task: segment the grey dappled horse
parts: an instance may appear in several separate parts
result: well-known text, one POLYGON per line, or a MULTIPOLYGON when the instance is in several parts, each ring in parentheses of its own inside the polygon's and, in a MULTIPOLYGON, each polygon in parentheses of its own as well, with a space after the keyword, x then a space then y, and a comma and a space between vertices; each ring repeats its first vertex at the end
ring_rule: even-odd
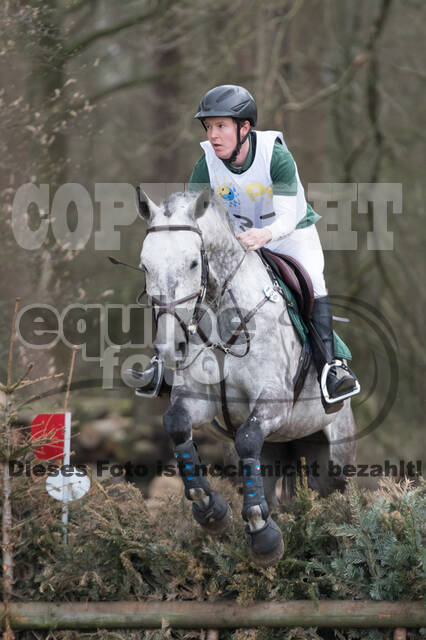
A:
POLYGON ((220 533, 230 526, 232 517, 229 506, 219 494, 211 489, 207 477, 200 473, 201 462, 193 442, 193 430, 201 428, 231 444, 227 446, 228 463, 231 447, 242 473, 243 495, 243 519, 247 522, 246 535, 252 559, 261 566, 276 564, 283 553, 282 533, 268 513, 278 502, 275 490, 277 475, 262 477, 261 466, 279 462, 289 472, 283 475, 283 501, 294 495, 295 474, 290 473, 302 456, 316 473, 308 475, 309 485, 323 495, 344 487, 344 480, 329 473, 329 460, 341 466, 354 463, 355 454, 355 426, 349 400, 338 413, 326 415, 322 406, 316 372, 311 364, 302 392, 294 404, 293 399, 293 381, 301 350, 301 346, 282 297, 271 293, 271 280, 259 256, 254 252, 248 252, 236 238, 227 214, 215 197, 208 190, 198 194, 175 194, 158 207, 141 191, 137 189, 139 212, 149 225, 141 254, 141 266, 146 274, 146 291, 156 313, 157 329, 155 346, 166 366, 175 370, 170 406, 163 418, 164 425, 172 440, 182 474, 186 497, 191 500, 194 518, 209 533, 220 533), (234 430, 220 428, 218 420, 234 430))

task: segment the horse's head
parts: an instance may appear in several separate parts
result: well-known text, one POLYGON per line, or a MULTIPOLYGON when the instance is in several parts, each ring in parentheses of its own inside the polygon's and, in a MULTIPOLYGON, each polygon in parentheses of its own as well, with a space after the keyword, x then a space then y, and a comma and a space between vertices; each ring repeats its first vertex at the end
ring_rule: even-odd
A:
POLYGON ((156 348, 168 367, 173 367, 186 356, 189 335, 196 319, 198 306, 204 297, 207 280, 207 259, 205 255, 203 242, 197 221, 204 213, 210 202, 210 190, 205 190, 196 197, 192 194, 175 194, 159 206, 153 203, 142 190, 137 189, 137 202, 140 215, 148 224, 147 235, 142 246, 140 266, 144 269, 146 276, 146 292, 155 310, 157 322, 156 348))

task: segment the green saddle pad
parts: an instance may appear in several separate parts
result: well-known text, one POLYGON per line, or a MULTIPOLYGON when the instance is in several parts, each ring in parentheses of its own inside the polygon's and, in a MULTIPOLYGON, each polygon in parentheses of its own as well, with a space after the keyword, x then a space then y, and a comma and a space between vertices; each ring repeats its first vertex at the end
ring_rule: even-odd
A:
MULTIPOLYGON (((300 314, 294 295, 288 286, 279 278, 274 274, 282 289, 287 299, 291 301, 292 305, 287 304, 287 308, 292 322, 298 334, 302 344, 309 342, 309 336, 307 327, 300 314)), ((347 346, 334 330, 333 332, 334 342, 334 349, 335 357, 342 359, 351 360, 352 358, 351 352, 347 346)))

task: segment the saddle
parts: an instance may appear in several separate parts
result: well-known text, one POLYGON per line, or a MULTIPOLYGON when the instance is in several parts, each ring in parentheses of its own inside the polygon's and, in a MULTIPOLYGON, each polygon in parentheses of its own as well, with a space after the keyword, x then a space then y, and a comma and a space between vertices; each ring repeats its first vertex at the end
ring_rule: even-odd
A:
MULTIPOLYGON (((300 333, 307 332, 305 327, 310 325, 314 301, 314 295, 312 282, 309 275, 302 265, 295 259, 289 256, 273 252, 262 247, 259 252, 260 256, 272 278, 276 277, 285 295, 285 285, 290 291, 294 300, 286 298, 288 305, 293 306, 293 300, 297 308, 289 315, 300 333), (302 317, 303 322, 297 327, 297 315, 302 317)), ((296 401, 303 387, 310 365, 312 357, 312 351, 306 333, 302 342, 302 348, 293 382, 294 403, 296 401)))
MULTIPOLYGON (((273 252, 262 247, 258 252, 272 280, 277 279, 286 300, 290 318, 293 323, 302 343, 302 348, 296 372, 293 379, 294 395, 294 402, 296 401, 303 387, 308 372, 312 357, 312 350, 309 341, 316 338, 310 334, 309 329, 312 323, 312 314, 314 302, 314 295, 312 282, 306 270, 297 260, 289 256, 273 252)), ((351 352, 334 330, 333 332, 335 357, 342 359, 351 360, 351 352)))
POLYGON ((309 323, 311 319, 314 302, 314 295, 312 282, 309 275, 302 265, 295 259, 289 256, 273 252, 267 249, 262 248, 260 251, 262 258, 272 270, 276 276, 284 282, 291 290, 296 300, 297 306, 304 321, 309 323))

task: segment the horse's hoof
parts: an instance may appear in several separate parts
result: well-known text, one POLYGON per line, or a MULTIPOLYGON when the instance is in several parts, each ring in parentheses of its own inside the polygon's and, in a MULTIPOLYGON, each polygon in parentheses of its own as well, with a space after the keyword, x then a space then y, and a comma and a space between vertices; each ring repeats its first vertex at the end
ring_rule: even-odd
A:
POLYGON ((248 524, 246 525, 245 532, 247 541, 250 547, 250 556, 253 562, 258 566, 265 568, 277 565, 283 554, 284 548, 281 529, 278 526, 272 519, 268 519, 265 525, 260 529, 256 531, 251 531, 248 524))
POLYGON ((201 526, 204 531, 212 535, 219 535, 225 532, 231 528, 233 518, 231 509, 229 505, 227 505, 227 510, 225 516, 220 520, 211 520, 206 524, 201 526))
POLYGON ((224 532, 230 528, 232 524, 232 512, 229 505, 219 493, 211 491, 209 504, 204 510, 194 502, 192 506, 193 515, 196 521, 199 523, 203 530, 210 534, 218 535, 224 532))

